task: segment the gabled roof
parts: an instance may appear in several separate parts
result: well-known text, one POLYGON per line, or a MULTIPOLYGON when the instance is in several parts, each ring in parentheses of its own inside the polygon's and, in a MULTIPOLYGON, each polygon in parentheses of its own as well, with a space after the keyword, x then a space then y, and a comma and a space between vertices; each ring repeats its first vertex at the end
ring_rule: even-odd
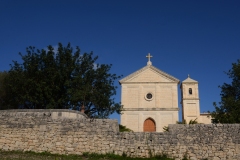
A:
POLYGON ((129 75, 119 81, 121 84, 127 82, 134 82, 134 80, 135 78, 137 83, 137 77, 143 77, 143 79, 145 78, 145 80, 140 81, 143 82, 161 82, 163 80, 164 80, 163 82, 172 82, 179 83, 180 81, 176 78, 166 73, 155 67, 151 65, 148 65, 144 67, 129 75), (151 74, 151 76, 155 76, 153 77, 155 78, 147 77, 146 73, 151 74), (144 78, 143 76, 145 72, 145 76, 144 78))
POLYGON ((198 83, 198 81, 191 79, 189 75, 188 74, 188 78, 181 82, 184 83, 198 83))

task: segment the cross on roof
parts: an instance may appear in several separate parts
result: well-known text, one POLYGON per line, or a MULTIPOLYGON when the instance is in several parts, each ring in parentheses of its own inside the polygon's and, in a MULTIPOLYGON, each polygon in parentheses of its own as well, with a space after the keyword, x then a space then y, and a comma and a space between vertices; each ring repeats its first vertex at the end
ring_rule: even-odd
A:
POLYGON ((149 52, 147 56, 146 56, 148 59, 147 65, 152 65, 152 61, 151 63, 150 58, 154 57, 150 55, 150 54, 149 52))

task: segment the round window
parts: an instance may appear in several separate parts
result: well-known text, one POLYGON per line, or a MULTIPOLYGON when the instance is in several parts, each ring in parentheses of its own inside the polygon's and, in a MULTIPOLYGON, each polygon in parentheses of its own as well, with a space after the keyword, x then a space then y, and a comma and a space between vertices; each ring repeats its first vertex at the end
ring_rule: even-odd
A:
POLYGON ((147 99, 152 99, 152 95, 153 94, 149 93, 146 95, 147 99))
POLYGON ((153 99, 153 94, 152 93, 148 93, 145 95, 145 99, 149 101, 153 99))

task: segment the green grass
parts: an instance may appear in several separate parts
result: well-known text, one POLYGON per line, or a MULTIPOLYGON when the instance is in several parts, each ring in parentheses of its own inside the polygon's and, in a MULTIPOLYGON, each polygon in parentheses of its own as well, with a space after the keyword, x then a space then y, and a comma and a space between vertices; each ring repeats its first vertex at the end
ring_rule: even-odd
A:
POLYGON ((170 158, 169 159, 166 155, 162 155, 156 156, 152 158, 132 158, 128 157, 125 155, 121 156, 113 154, 103 154, 87 153, 83 153, 83 155, 66 155, 52 154, 47 152, 37 153, 29 151, 28 152, 16 151, 1 151, 0 149, 0 159, 3 160, 144 160, 142 159, 151 160, 174 160, 170 158))

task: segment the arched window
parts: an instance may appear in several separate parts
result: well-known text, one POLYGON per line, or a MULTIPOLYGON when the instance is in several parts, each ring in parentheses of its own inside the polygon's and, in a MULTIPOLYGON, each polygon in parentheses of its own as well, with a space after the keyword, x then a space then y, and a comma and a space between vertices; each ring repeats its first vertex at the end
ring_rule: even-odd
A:
POLYGON ((192 94, 192 88, 189 88, 189 94, 192 94))
POLYGON ((144 121, 143 130, 145 132, 156 132, 156 125, 153 119, 151 118, 149 118, 144 121))

